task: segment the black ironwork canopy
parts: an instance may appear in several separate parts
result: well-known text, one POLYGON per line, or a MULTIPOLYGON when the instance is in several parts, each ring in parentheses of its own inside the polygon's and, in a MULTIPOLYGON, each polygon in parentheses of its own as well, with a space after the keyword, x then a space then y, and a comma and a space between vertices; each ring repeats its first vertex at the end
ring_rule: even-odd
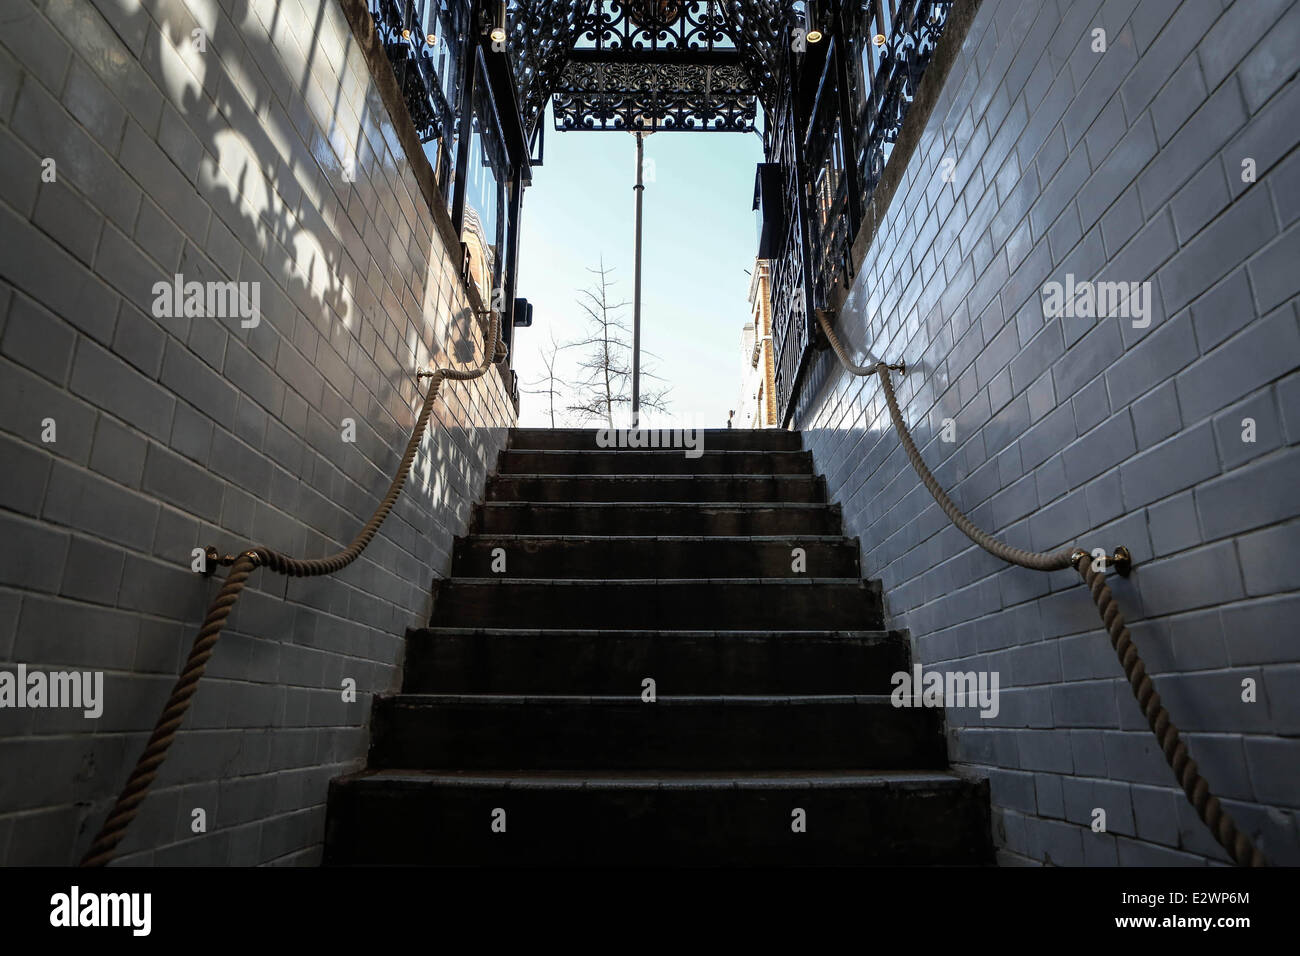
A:
POLYGON ((556 129, 753 131, 758 101, 770 97, 779 68, 774 52, 790 11, 774 0, 520 0, 510 6, 516 81, 529 129, 536 126, 548 97, 552 97, 556 129))
POLYGON ((758 178, 765 256, 770 256, 774 388, 785 422, 797 411, 817 346, 810 316, 842 299, 853 279, 852 247, 935 51, 948 25, 953 0, 366 0, 419 136, 434 163, 436 183, 447 192, 454 226, 463 233, 496 214, 497 235, 483 237, 480 246, 505 248, 507 298, 511 303, 522 192, 543 157, 541 120, 549 100, 558 130, 753 131, 760 103, 764 111, 764 170, 758 178), (471 181, 483 208, 467 208, 471 181))

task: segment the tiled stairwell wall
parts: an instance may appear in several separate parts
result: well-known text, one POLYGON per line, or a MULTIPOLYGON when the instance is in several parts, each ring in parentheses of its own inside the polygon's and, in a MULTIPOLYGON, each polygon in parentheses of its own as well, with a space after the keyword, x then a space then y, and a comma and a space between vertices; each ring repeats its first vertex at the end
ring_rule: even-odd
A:
MULTIPOLYGON (((1111 581, 1159 691, 1216 793, 1274 862, 1300 864, 1300 625, 1300 330, 1296 324, 1300 281, 1300 4, 1280 0, 983 0, 838 321, 857 359, 907 360, 899 396, 923 455, 954 499, 979 525, 1024 548, 1129 546, 1139 564, 1131 579, 1111 581), (1122 318, 1044 318, 1043 286, 1074 279, 1151 283, 1150 327, 1122 318)), ((814 398, 799 425, 863 549, 866 573, 882 577, 893 623, 908 627, 927 668, 1000 672, 1001 712, 990 720, 969 709, 949 709, 950 752, 960 767, 990 779, 1001 859, 1066 864, 1202 864, 1226 859, 1182 796, 1136 704, 1086 591, 1072 571, 1046 574, 1007 566, 977 549, 949 523, 911 470, 891 429, 878 382, 845 375, 828 352, 813 370, 814 398), (1106 831, 1092 829, 1096 808, 1106 811, 1106 831)))
MULTIPOLYGON (((97 721, 66 710, 0 710, 0 860, 11 865, 75 863, 97 829, 144 743, 218 584, 191 571, 191 550, 211 543, 226 551, 255 542, 314 558, 349 542, 386 490, 419 407, 413 372, 431 361, 477 365, 483 339, 457 276, 458 250, 448 249, 339 0, 9 0, 0 39, 0 541, 0 669, 102 670, 105 703, 97 721), (156 317, 154 285, 179 274, 188 280, 259 283, 261 323, 245 328, 240 317, 156 317), (344 441, 345 418, 355 421, 355 442, 344 441)), ((311 863, 319 858, 327 780, 364 757, 370 696, 394 684, 404 627, 427 615, 430 578, 448 569, 451 538, 462 530, 515 412, 496 371, 473 383, 447 385, 403 499, 363 558, 338 576, 302 580, 258 572, 226 631, 180 739, 120 852, 123 863, 311 863), (343 701, 342 683, 356 680, 356 702, 343 701), (206 832, 194 833, 195 809, 205 811, 206 832)))

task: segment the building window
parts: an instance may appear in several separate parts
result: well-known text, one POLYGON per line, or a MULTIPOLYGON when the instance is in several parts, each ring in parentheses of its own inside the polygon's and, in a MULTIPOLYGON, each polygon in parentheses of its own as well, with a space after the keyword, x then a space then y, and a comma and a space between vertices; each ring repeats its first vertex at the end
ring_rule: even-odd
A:
POLYGON ((506 183, 508 175, 503 138, 483 63, 480 57, 477 67, 478 72, 474 86, 471 137, 465 171, 465 210, 461 238, 469 248, 471 278, 485 303, 492 304, 492 291, 500 286, 503 263, 506 183))

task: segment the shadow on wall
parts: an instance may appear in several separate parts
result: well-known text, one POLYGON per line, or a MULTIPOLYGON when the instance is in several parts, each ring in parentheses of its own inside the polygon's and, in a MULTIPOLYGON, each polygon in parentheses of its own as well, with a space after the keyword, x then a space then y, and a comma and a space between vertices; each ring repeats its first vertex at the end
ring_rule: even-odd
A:
MULTIPOLYGON (((347 544, 387 490, 421 399, 414 377, 417 366, 475 364, 483 343, 384 106, 362 65, 360 89, 345 88, 360 57, 345 20, 323 0, 312 23, 295 3, 203 5, 201 23, 180 3, 157 4, 161 32, 147 11, 123 0, 50 0, 43 13, 128 109, 119 149, 114 141, 106 155, 41 87, 35 72, 25 74, 14 116, 14 128, 32 129, 26 143, 43 156, 57 157, 59 174, 129 235, 135 210, 119 200, 125 167, 145 191, 140 216, 158 221, 137 239, 147 256, 122 241, 124 261, 107 280, 126 301, 118 329, 135 322, 166 329, 166 360, 188 370, 173 391, 197 434, 214 434, 213 423, 241 438, 247 421, 266 423, 265 453, 215 430, 222 443, 199 461, 209 495, 199 504, 154 493, 179 509, 167 536, 126 548, 149 559, 133 593, 124 580, 114 608, 78 606, 88 632, 55 635, 55 602, 27 598, 13 656, 31 666, 101 666, 90 634, 136 630, 134 659, 106 673, 106 710, 92 733, 71 733, 56 711, 26 712, 24 723, 2 733, 48 769, 0 781, 0 814, 56 808, 68 839, 20 849, 15 840, 10 862, 72 863, 98 827, 146 737, 217 585, 188 570, 192 548, 214 543, 223 552, 258 543, 310 558, 347 544), (260 283, 260 323, 157 316, 154 286, 178 273, 187 281, 260 283), (356 443, 343 455, 339 422, 354 421, 356 443), (223 378, 234 384, 220 408, 209 399, 223 378), (132 116, 151 108, 159 119, 146 131, 132 116)), ((394 685, 402 631, 414 614, 427 619, 430 573, 445 574, 453 535, 464 529, 510 414, 495 373, 486 378, 497 408, 476 391, 448 383, 436 404, 431 435, 418 455, 402 499, 363 558, 337 577, 286 580, 260 571, 232 617, 193 711, 121 853, 125 859, 186 862, 259 862, 320 842, 326 781, 364 757, 370 695, 394 685), (234 847, 230 829, 183 841, 172 856, 152 848, 191 837, 187 807, 247 804, 221 825, 249 825, 255 851, 234 847), (290 819, 279 855, 257 821, 281 813, 290 819), (345 673, 357 681, 357 704, 344 704, 338 689, 345 673)), ((7 268, 1 274, 25 293, 95 338, 74 310, 84 291, 7 268)), ((174 430, 131 419, 111 399, 88 398, 154 439, 147 452, 190 469, 179 410, 174 430)), ((75 489, 69 506, 52 514, 47 504, 42 518, 79 532, 102 537, 94 489, 75 489)), ((96 138, 112 126, 78 116, 96 138)))

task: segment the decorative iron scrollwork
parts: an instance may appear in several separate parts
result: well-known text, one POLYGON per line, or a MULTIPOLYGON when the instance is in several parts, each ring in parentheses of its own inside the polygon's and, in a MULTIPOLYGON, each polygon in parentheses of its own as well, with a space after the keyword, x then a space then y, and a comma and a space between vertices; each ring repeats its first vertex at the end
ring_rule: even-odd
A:
POLYGON ((730 31, 721 0, 593 0, 580 23, 574 50, 558 81, 552 100, 557 129, 662 130, 749 132, 756 127, 758 85, 730 31))
POLYGON ((779 100, 785 79, 785 48, 789 41, 788 33, 794 22, 790 3, 777 0, 723 0, 719 3, 727 27, 749 72, 756 90, 766 106, 770 109, 779 100))
POLYGON ((886 145, 895 143, 921 80, 947 23, 953 0, 916 0, 915 4, 904 4, 898 12, 893 32, 880 54, 880 65, 875 76, 870 78, 867 113, 871 120, 867 127, 860 172, 865 191, 869 194, 879 182, 888 154, 886 145))
MULTIPOLYGON (((772 303, 777 392, 784 416, 797 401, 811 346, 808 309, 826 302, 836 283, 849 281, 849 254, 858 224, 854 220, 876 189, 950 15, 954 0, 891 0, 887 3, 843 0, 823 4, 834 50, 810 61, 835 65, 810 92, 800 70, 809 59, 792 45, 800 21, 799 4, 788 0, 509 0, 505 44, 526 137, 535 131, 548 101, 552 101, 557 129, 753 131, 760 99, 766 110, 767 159, 786 173, 782 199, 785 242, 772 267, 772 303), (816 104, 795 129, 795 90, 816 104)), ((470 0, 378 0, 368 0, 376 25, 421 138, 449 137, 456 123, 453 108, 445 102, 420 24, 431 9, 454 18, 460 42, 470 47, 484 24, 470 23, 470 0)))
POLYGON ((694 50, 735 49, 736 44, 727 30, 719 0, 593 0, 582 24, 577 47, 605 51, 626 50, 694 50))
MULTIPOLYGON (((657 111, 666 124, 658 128, 752 131, 756 112, 755 96, 774 101, 779 89, 785 32, 790 20, 789 4, 775 0, 512 0, 508 12, 509 49, 525 127, 531 133, 553 93, 567 119, 556 124, 559 129, 623 129, 634 111, 612 107, 608 94, 618 92, 607 84, 596 83, 591 76, 569 71, 576 54, 614 62, 624 57, 657 53, 722 55, 739 63, 747 76, 743 85, 731 71, 720 71, 711 77, 698 69, 684 73, 682 80, 691 96, 663 96, 658 103, 640 103, 657 111), (605 96, 598 108, 588 109, 584 96, 595 88, 605 96)), ((672 80, 670 71, 637 76, 625 73, 631 84, 622 90, 625 99, 634 102, 647 83, 672 80)))
MULTIPOLYGON (((827 86, 810 121, 802 170, 806 185, 808 228, 807 246, 797 231, 791 230, 780 258, 773 266, 773 339, 777 359, 776 389, 783 422, 796 409, 815 363, 810 361, 811 341, 807 311, 809 298, 818 305, 829 301, 836 283, 849 283, 850 251, 858 223, 851 222, 846 190, 849 176, 855 176, 861 204, 868 202, 879 182, 951 11, 952 0, 901 0, 884 22, 884 7, 874 3, 848 5, 843 9, 847 34, 837 46, 837 56, 849 52, 855 62, 846 70, 852 115, 843 116, 827 86), (857 63, 864 64, 864 74, 853 72, 857 63), (877 34, 885 41, 876 45, 877 34), (810 292, 805 298, 803 282, 810 292)), ((769 148, 783 164, 795 162, 779 138, 769 148)), ((753 16, 753 4, 738 1, 730 4, 735 16, 753 16)), ((747 35, 741 42, 750 45, 762 43, 747 35)))
POLYGON ((611 62, 571 62, 565 71, 553 100, 556 128, 563 130, 679 130, 747 132, 755 129, 756 102, 747 73, 739 63, 714 65, 611 62))
POLYGON ((809 346, 806 293, 805 253, 802 210, 799 202, 794 123, 790 111, 776 110, 777 121, 770 133, 770 160, 780 164, 783 175, 781 201, 786 232, 771 270, 771 301, 775 386, 778 405, 783 415, 792 398, 800 367, 809 346))
POLYGON ((681 16, 684 4, 678 0, 631 0, 626 5, 628 18, 637 26, 648 29, 663 29, 681 16))
POLYGON ((533 131, 566 66, 591 0, 514 0, 508 11, 509 45, 524 127, 529 134, 533 131))
POLYGON ((421 142, 428 142, 434 138, 449 136, 454 128, 454 113, 438 86, 431 45, 426 41, 419 9, 409 0, 372 0, 371 12, 381 43, 392 66, 409 113, 421 142))

